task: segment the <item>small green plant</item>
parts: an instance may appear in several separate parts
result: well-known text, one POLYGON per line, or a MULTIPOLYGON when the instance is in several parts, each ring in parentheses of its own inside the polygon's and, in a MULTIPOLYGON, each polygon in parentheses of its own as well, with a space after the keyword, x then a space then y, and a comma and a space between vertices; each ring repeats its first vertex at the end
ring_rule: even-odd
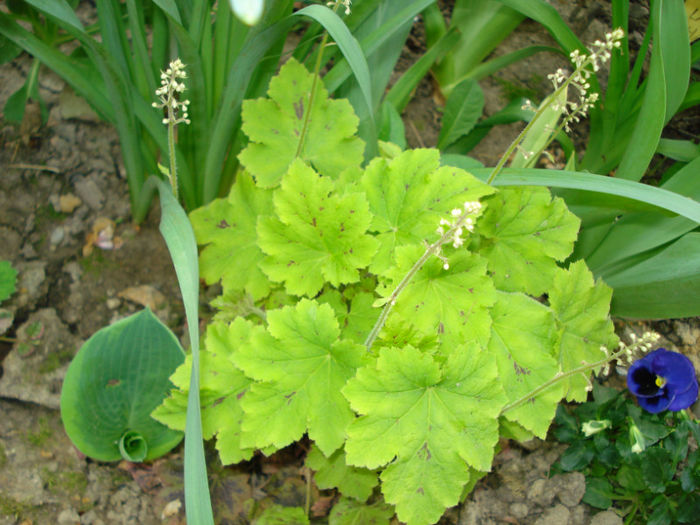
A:
POLYGON ((4 301, 10 297, 16 290, 17 275, 17 271, 14 269, 9 261, 0 260, 0 302, 4 301))
POLYGON ((686 411, 652 414, 635 405, 627 393, 595 385, 593 392, 593 400, 571 409, 559 406, 552 435, 558 440, 570 445, 553 468, 559 472, 582 471, 586 476, 586 492, 582 501, 598 509, 613 509, 623 517, 626 524, 641 524, 666 525, 674 523, 696 523, 700 510, 700 424, 692 419, 686 411))

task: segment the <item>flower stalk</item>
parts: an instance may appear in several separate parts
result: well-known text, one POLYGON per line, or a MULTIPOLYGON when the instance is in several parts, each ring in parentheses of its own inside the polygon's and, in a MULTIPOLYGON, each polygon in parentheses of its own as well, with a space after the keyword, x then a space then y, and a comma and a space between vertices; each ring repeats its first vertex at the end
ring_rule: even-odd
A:
POLYGON ((607 354, 604 358, 592 363, 582 363, 582 365, 574 369, 564 372, 559 372, 547 381, 520 398, 504 406, 500 412, 499 416, 522 405, 529 400, 535 398, 552 386, 560 381, 578 374, 583 374, 587 381, 589 381, 589 391, 591 387, 587 373, 598 368, 602 368, 601 373, 607 374, 610 362, 623 357, 630 363, 637 352, 650 350, 655 342, 659 339, 659 335, 653 332, 645 332, 641 338, 632 337, 632 345, 628 346, 621 342, 616 352, 611 352, 605 347, 600 348, 607 354))
POLYGON ((169 66, 165 71, 161 71, 161 85, 155 92, 160 102, 153 102, 152 107, 164 109, 167 115, 161 121, 168 126, 168 137, 169 169, 160 169, 168 176, 176 201, 178 198, 178 188, 175 143, 175 127, 181 123, 189 124, 187 109, 190 101, 186 100, 180 101, 178 96, 185 91, 186 87, 183 81, 186 77, 185 66, 178 57, 176 60, 170 62, 169 66))
POLYGON ((536 111, 533 117, 510 145, 501 157, 489 176, 487 183, 491 184, 497 175, 501 173, 507 161, 519 147, 525 137, 548 107, 562 111, 564 116, 556 128, 552 129, 547 140, 542 148, 537 152, 526 152, 527 156, 540 155, 543 150, 547 148, 559 131, 564 130, 570 132, 570 123, 579 121, 598 100, 598 93, 588 93, 590 86, 589 79, 591 75, 599 70, 601 65, 610 59, 612 50, 620 48, 624 32, 620 27, 605 35, 605 41, 596 40, 592 45, 594 50, 589 54, 581 54, 577 49, 569 54, 571 61, 575 66, 575 70, 569 77, 562 68, 547 76, 554 86, 554 91, 536 111), (560 105, 558 101, 570 86, 575 87, 578 93, 578 101, 567 101, 560 105))
POLYGON ((368 352, 382 329, 399 296, 411 280, 432 256, 438 257, 442 261, 444 270, 449 270, 449 264, 447 260, 441 253, 441 249, 444 244, 451 243, 456 249, 465 242, 462 237, 465 231, 474 232, 474 218, 480 211, 482 207, 478 201, 472 202, 465 202, 464 209, 456 208, 451 211, 452 221, 442 219, 436 231, 442 236, 437 241, 427 246, 425 251, 404 276, 390 295, 384 302, 384 306, 375 324, 366 339, 364 344, 368 352), (446 232, 444 226, 450 225, 446 232))

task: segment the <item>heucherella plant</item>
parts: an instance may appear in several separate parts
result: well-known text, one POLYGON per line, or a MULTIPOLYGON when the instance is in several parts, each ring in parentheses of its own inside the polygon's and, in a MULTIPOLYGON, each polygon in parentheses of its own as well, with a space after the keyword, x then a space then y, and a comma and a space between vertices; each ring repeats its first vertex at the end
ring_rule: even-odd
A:
MULTIPOLYGON (((365 506, 377 486, 400 520, 410 524, 436 523, 447 507, 457 504, 491 466, 499 436, 544 437, 561 399, 584 400, 589 389, 589 374, 607 363, 617 342, 608 313, 611 289, 594 279, 582 261, 560 266, 573 249, 580 221, 543 187, 495 188, 454 166, 441 166, 439 151, 428 149, 403 151, 385 142, 381 155, 363 167, 363 142, 356 136, 358 120, 347 100, 333 100, 303 65, 290 58, 270 84, 267 98, 243 102, 243 129, 250 143, 238 158, 246 170, 239 172, 229 195, 189 214, 201 249, 199 274, 209 284, 221 282, 220 312, 208 326, 201 354, 200 390, 204 438, 213 438, 224 465, 249 459, 257 449, 268 455, 308 435, 315 442, 307 460, 320 488, 337 488, 345 495, 342 512, 355 517, 376 511, 379 524, 390 521, 384 506, 365 506)), ((153 415, 176 430, 184 428, 192 360, 190 356, 171 378, 176 388, 153 415)))

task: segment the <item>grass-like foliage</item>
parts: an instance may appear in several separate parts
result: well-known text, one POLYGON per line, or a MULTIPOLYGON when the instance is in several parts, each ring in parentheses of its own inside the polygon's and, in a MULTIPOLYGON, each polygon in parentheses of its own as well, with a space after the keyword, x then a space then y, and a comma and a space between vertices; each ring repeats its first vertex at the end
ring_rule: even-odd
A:
POLYGON ((592 401, 570 410, 560 407, 557 413, 554 437, 570 446, 555 465, 557 471, 582 471, 586 476, 586 491, 583 501, 596 508, 607 509, 613 507, 625 517, 625 523, 648 523, 656 525, 667 525, 673 523, 696 523, 700 507, 700 451, 696 448, 700 438, 700 425, 689 418, 686 412, 649 413, 636 406, 627 395, 613 389, 596 387, 592 401))
MULTIPOLYGON (((239 157, 246 171, 240 172, 229 195, 193 212, 190 216, 201 250, 201 274, 208 283, 222 282, 223 294, 213 302, 222 310, 207 329, 201 356, 201 393, 204 436, 217 438, 216 446, 225 465, 250 458, 256 449, 269 454, 308 435, 316 444, 307 460, 322 488, 336 487, 346 496, 334 511, 337 522, 388 522, 390 514, 380 502, 371 507, 358 504, 369 499, 378 481, 385 501, 394 506, 400 521, 417 525, 437 522, 447 507, 457 504, 483 472, 489 471, 499 437, 507 432, 544 437, 561 399, 585 400, 588 373, 565 374, 606 357, 600 345, 617 346, 608 312, 612 290, 595 281, 583 262, 560 266, 573 249, 580 221, 544 188, 525 187, 496 189, 461 169, 441 164, 438 150, 424 149, 403 152, 387 144, 382 155, 361 168, 361 142, 355 135, 358 121, 346 103, 328 100, 323 86, 304 92, 300 86, 313 86, 313 76, 291 59, 271 84, 269 98, 244 103, 242 128, 252 141, 239 157)), ((183 428, 190 367, 187 362, 171 378, 177 387, 153 415, 174 428, 183 428)))

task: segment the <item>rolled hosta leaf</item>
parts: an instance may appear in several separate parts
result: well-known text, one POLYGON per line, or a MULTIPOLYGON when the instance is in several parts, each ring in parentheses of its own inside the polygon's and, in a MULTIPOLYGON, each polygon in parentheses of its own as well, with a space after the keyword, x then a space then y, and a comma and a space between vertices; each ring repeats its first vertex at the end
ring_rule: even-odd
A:
POLYGON ((332 309, 329 305, 303 299, 295 306, 267 312, 268 331, 251 335, 250 344, 242 345, 233 357, 235 364, 256 381, 240 402, 245 413, 241 443, 245 447, 270 447, 281 448, 299 439, 306 431, 324 454, 330 455, 343 445, 346 428, 355 417, 340 390, 358 367, 366 363, 367 353, 362 346, 347 340, 339 339, 340 329, 332 309))
POLYGON ((244 100, 242 108, 242 129, 250 139, 250 143, 238 157, 247 170, 254 175, 259 186, 269 189, 277 185, 293 160, 298 157, 310 164, 321 174, 335 178, 346 168, 359 167, 362 162, 364 146, 362 140, 355 136, 359 122, 348 100, 329 100, 327 91, 321 82, 317 82, 315 95, 305 134, 304 127, 313 80, 313 76, 302 64, 291 58, 280 70, 279 74, 271 80, 268 92, 270 99, 244 100), (303 138, 303 144, 300 151, 298 146, 303 138))
POLYGON ((359 281, 360 275, 358 269, 368 265, 377 249, 377 240, 366 233, 371 220, 367 201, 362 193, 337 194, 333 180, 319 175, 301 161, 296 159, 292 164, 281 185, 274 195, 274 205, 277 217, 261 217, 258 222, 259 245, 268 256, 261 262, 262 269, 272 281, 284 282, 286 291, 291 294, 312 297, 318 293, 326 280, 334 286, 359 281))
POLYGON ((477 347, 464 345, 453 350, 443 365, 412 347, 381 349, 376 363, 361 368, 343 390, 353 409, 361 415, 348 427, 346 449, 347 463, 372 469, 389 464, 381 475, 383 493, 387 502, 395 505, 398 519, 413 525, 426 525, 436 522, 447 507, 458 504, 463 488, 469 480, 469 466, 482 470, 489 470, 498 436, 497 416, 506 401, 493 359, 477 347))
POLYGON ((504 291, 520 291, 536 296, 545 293, 553 278, 557 266, 556 261, 563 261, 572 251, 581 221, 569 211, 561 198, 553 198, 546 188, 523 187, 514 189, 503 188, 494 196, 487 200, 488 208, 478 223, 478 232, 482 236, 479 253, 488 259, 488 267, 493 276, 496 287, 504 291))
POLYGON ((172 430, 153 419, 150 414, 166 395, 170 385, 169 376, 184 360, 184 353, 175 336, 150 310, 146 309, 97 332, 83 345, 69 367, 63 385, 61 395, 61 415, 66 432, 77 448, 85 455, 101 461, 116 461, 123 458, 132 461, 150 460, 163 455, 179 443, 183 436, 182 432, 172 430))
POLYGON ((200 275, 210 285, 220 280, 225 293, 232 291, 244 291, 256 300, 269 295, 271 283, 259 267, 264 255, 257 244, 256 226, 258 217, 270 213, 272 205, 272 191, 257 188, 250 174, 241 171, 238 175, 227 199, 218 199, 189 214, 198 244, 204 245, 200 255, 200 275))

